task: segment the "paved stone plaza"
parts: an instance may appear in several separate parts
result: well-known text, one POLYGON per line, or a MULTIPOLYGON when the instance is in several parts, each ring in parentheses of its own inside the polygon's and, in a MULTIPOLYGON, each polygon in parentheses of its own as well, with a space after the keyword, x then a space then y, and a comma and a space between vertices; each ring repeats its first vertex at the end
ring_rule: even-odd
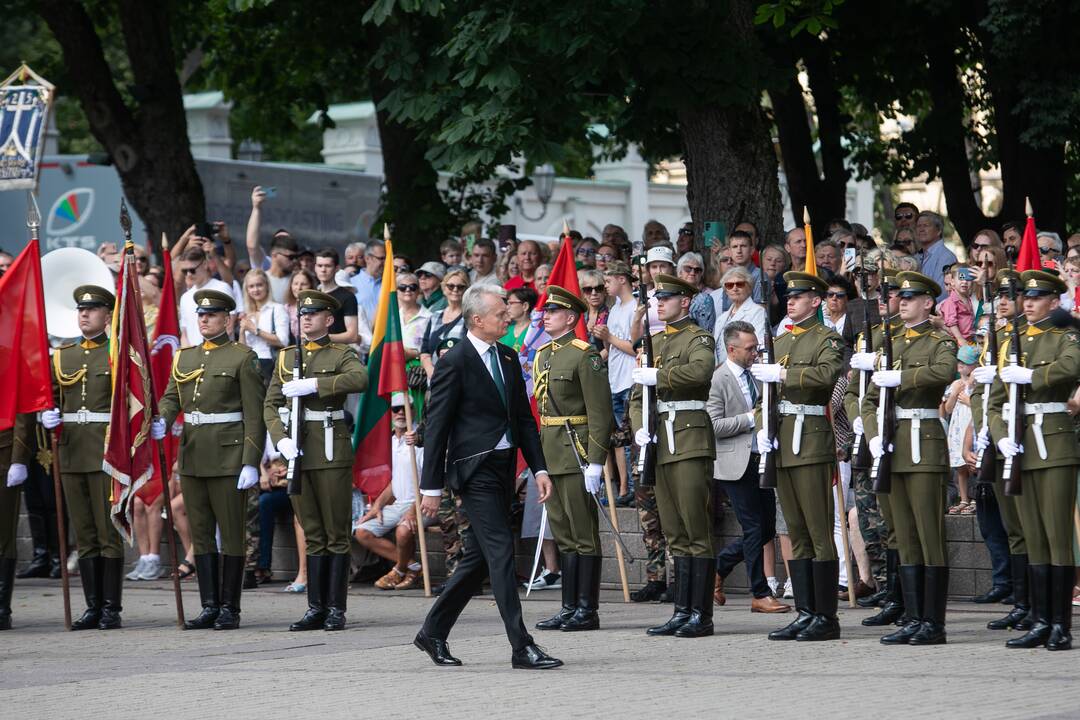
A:
MULTIPOLYGON (((365 586, 350 592, 349 627, 344 633, 288 633, 285 626, 303 612, 304 598, 281 593, 282 583, 243 593, 243 628, 233 632, 182 632, 175 628, 170 584, 163 582, 127 584, 123 631, 66 633, 62 628, 62 605, 57 581, 17 582, 13 604, 15 630, 0 635, 0 716, 14 720, 82 718, 422 718, 683 718, 924 717, 939 716, 993 718, 1080 716, 1080 652, 1008 651, 1001 645, 1009 634, 984 630, 985 621, 1005 609, 955 602, 950 608, 948 646, 883 648, 877 641, 879 632, 858 624, 869 611, 840 608, 843 641, 820 644, 768 642, 764 634, 792 616, 751 615, 747 596, 733 596, 716 612, 717 636, 700 640, 647 639, 642 628, 668 616, 671 605, 622 605, 618 593, 605 593, 600 633, 536 633, 540 643, 567 665, 549 672, 512 671, 499 616, 489 595, 473 600, 450 638, 452 651, 466 664, 460 668, 437 668, 410 644, 429 603, 419 591, 390 595, 365 586)), ((557 609, 558 591, 544 591, 524 602, 529 625, 557 609)), ((198 609, 195 585, 184 583, 189 618, 198 609)), ((81 589, 73 587, 73 608, 81 610, 81 589)))

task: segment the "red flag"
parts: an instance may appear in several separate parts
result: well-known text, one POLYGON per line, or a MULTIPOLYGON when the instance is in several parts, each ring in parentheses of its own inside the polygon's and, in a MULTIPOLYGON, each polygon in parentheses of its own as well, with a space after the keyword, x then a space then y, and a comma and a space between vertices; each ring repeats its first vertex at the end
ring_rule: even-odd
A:
MULTIPOLYGON (((154 337, 150 347, 150 364, 155 407, 167 387, 174 356, 179 348, 179 324, 169 248, 163 247, 163 287, 159 303, 159 311, 155 327, 154 337)), ((167 485, 167 478, 163 484, 159 464, 152 461, 153 477, 135 494, 147 505, 152 504, 167 485)), ((166 472, 170 472, 177 457, 179 440, 172 432, 167 432, 163 445, 166 472)), ((157 458, 157 441, 151 440, 152 458, 157 458)), ((176 420, 182 422, 182 413, 176 420)))
POLYGON ((151 364, 142 310, 141 294, 134 262, 134 247, 129 240, 125 247, 120 288, 113 314, 110 349, 113 390, 111 404, 111 420, 106 433, 103 470, 113 477, 111 503, 112 521, 125 540, 131 542, 132 495, 140 490, 154 474, 154 454, 150 439, 150 428, 155 402, 151 389, 151 364))
POLYGON ((1015 266, 1016 272, 1023 272, 1029 270, 1042 270, 1042 265, 1037 240, 1035 222, 1033 217, 1030 213, 1027 218, 1020 248, 1015 266))
MULTIPOLYGON (((548 284, 559 286, 571 292, 576 296, 581 297, 581 292, 578 281, 576 265, 571 236, 564 234, 562 243, 549 277, 548 284)), ((584 315, 582 316, 575 330, 576 337, 582 340, 586 340, 587 334, 584 315)), ((536 308, 542 308, 546 301, 546 292, 541 294, 536 304, 536 308)))
POLYGON ((39 245, 36 239, 30 242, 0 279, 0 431, 14 426, 16 414, 34 412, 52 407, 53 401, 50 381, 48 348, 39 245))

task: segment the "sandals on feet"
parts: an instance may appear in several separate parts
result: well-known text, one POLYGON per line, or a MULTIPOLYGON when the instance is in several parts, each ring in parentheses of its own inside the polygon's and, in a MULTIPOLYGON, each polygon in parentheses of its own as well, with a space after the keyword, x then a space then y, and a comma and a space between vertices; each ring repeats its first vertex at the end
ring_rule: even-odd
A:
MULTIPOLYGON (((195 573, 196 569, 193 563, 186 560, 186 559, 178 563, 177 570, 179 571, 178 576, 180 580, 184 580, 190 577, 195 573)), ((175 570, 173 575, 177 574, 175 570)))

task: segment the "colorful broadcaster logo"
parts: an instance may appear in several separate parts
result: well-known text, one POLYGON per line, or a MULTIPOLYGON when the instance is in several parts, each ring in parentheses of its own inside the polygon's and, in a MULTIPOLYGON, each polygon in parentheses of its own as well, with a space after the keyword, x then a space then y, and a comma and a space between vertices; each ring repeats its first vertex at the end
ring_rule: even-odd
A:
POLYGON ((83 187, 74 189, 65 193, 59 197, 51 207, 48 217, 46 230, 49 235, 63 235, 72 233, 80 227, 88 220, 93 208, 95 194, 92 188, 83 187))

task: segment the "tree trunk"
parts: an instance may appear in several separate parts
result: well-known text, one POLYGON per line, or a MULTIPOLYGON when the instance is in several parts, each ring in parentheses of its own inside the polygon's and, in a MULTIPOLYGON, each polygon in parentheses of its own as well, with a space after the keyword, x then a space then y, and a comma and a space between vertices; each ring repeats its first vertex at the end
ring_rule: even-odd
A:
POLYGON ((693 108, 678 110, 680 131, 683 143, 688 184, 687 197, 695 227, 703 227, 703 222, 716 220, 725 222, 729 229, 744 221, 752 221, 758 228, 765 243, 782 241, 783 224, 781 214, 782 207, 777 176, 778 165, 764 112, 758 104, 746 107, 737 106, 693 108))
POLYGON ((168 4, 124 0, 118 4, 118 13, 135 82, 131 90, 138 104, 135 113, 127 106, 116 87, 92 21, 80 3, 69 0, 41 0, 38 11, 61 46, 76 97, 89 122, 91 132, 111 156, 119 175, 124 193, 145 224, 151 246, 159 253, 161 232, 173 240, 191 223, 206 220, 203 190, 192 159, 171 36, 168 4))

